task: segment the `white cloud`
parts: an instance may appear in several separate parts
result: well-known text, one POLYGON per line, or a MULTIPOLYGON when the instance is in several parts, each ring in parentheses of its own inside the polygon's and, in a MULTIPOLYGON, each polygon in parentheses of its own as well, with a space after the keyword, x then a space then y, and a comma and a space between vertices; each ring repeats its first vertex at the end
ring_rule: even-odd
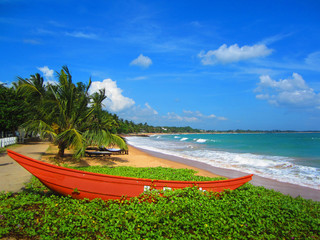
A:
POLYGON ((40 43, 40 41, 33 39, 24 39, 23 42, 29 44, 35 45, 39 45, 40 43))
POLYGON ((184 126, 197 124, 201 124, 211 122, 224 121, 228 119, 224 117, 218 117, 213 114, 209 115, 205 115, 198 111, 183 111, 181 115, 174 112, 169 112, 165 115, 161 115, 147 103, 145 103, 144 106, 139 106, 133 105, 132 107, 128 108, 118 114, 120 117, 126 119, 134 121, 136 123, 142 123, 146 122, 151 125, 158 126, 174 125, 175 126, 184 126))
POLYGON ((159 113, 151 107, 148 103, 145 103, 146 108, 152 112, 154 112, 152 113, 156 115, 159 113))
POLYGON ((266 38, 259 43, 263 44, 267 44, 266 45, 272 44, 279 41, 291 36, 294 33, 287 33, 285 34, 281 33, 279 34, 278 34, 271 36, 267 38, 266 38))
POLYGON ((279 106, 293 107, 306 108, 320 108, 320 94, 315 92, 313 89, 308 86, 302 76, 296 73, 293 73, 292 78, 285 79, 281 79, 278 81, 273 80, 269 75, 260 76, 260 81, 255 91, 261 93, 256 95, 256 99, 267 100, 271 104, 279 106))
POLYGON ((224 121, 229 120, 225 117, 217 117, 217 120, 224 121))
POLYGON ((105 79, 101 82, 97 81, 92 82, 92 84, 90 88, 90 94, 94 93, 99 91, 99 89, 105 89, 107 98, 105 99, 103 103, 107 109, 113 112, 118 112, 129 108, 133 106, 135 103, 133 99, 126 97, 122 95, 122 89, 118 88, 116 81, 114 81, 110 79, 105 79))
POLYGON ((199 59, 200 58, 203 65, 213 65, 217 63, 227 63, 236 62, 249 59, 263 57, 268 55, 272 53, 272 49, 268 49, 266 45, 262 44, 257 44, 252 46, 248 46, 246 45, 242 47, 240 47, 236 44, 232 45, 228 47, 226 46, 228 45, 224 44, 221 46, 216 50, 209 50, 206 54, 205 51, 201 51, 198 55, 199 59))
POLYGON ((53 77, 54 71, 53 69, 49 69, 48 66, 43 66, 45 67, 38 67, 37 69, 41 71, 43 74, 45 78, 45 84, 50 83, 52 84, 57 82, 54 79, 54 75, 53 77))
POLYGON ((137 105, 139 106, 134 105, 129 108, 126 109, 120 113, 119 114, 120 117, 126 119, 131 120, 137 123, 142 123, 147 122, 150 124, 158 123, 160 121, 157 121, 161 118, 156 110, 151 107, 148 103, 145 103, 144 106, 137 105))
POLYGON ((46 78, 53 78, 53 76, 54 70, 48 68, 48 66, 43 66, 45 67, 38 67, 38 71, 39 70, 43 73, 46 78))
POLYGON ((217 116, 213 114, 207 115, 202 114, 200 111, 190 111, 184 110, 182 115, 181 116, 173 112, 169 112, 165 118, 167 118, 169 120, 187 122, 187 123, 194 122, 207 121, 211 119, 212 120, 227 120, 227 118, 223 117, 217 117, 217 116))
POLYGON ((130 63, 130 65, 134 65, 142 67, 147 68, 152 64, 152 60, 148 57, 147 56, 143 56, 143 54, 140 54, 139 56, 130 63))
POLYGON ((97 81, 92 82, 89 92, 91 94, 100 90, 98 89, 105 89, 107 98, 103 103, 107 110, 117 113, 120 117, 124 119, 131 120, 137 123, 142 123, 147 122, 151 125, 158 125, 162 126, 170 124, 179 125, 187 125, 191 123, 198 123, 212 121, 223 121, 228 120, 224 117, 218 117, 214 114, 206 115, 198 111, 183 111, 181 115, 171 112, 164 115, 159 114, 157 110, 156 110, 147 102, 142 106, 136 105, 134 100, 130 98, 126 97, 122 95, 122 90, 117 85, 116 81, 109 79, 105 79, 101 82, 97 81))
POLYGON ((319 70, 320 62, 320 51, 316 51, 318 52, 314 52, 310 54, 309 54, 305 60, 306 64, 317 67, 319 70))
POLYGON ((137 76, 139 77, 126 78, 129 80, 136 81, 145 80, 149 77, 145 76, 137 76))
POLYGON ((85 33, 80 31, 76 31, 74 32, 68 32, 64 33, 68 36, 69 36, 77 38, 93 39, 97 39, 98 38, 96 34, 90 33, 85 33))
POLYGON ((181 116, 173 112, 168 112, 166 117, 165 115, 165 117, 166 119, 174 121, 184 122, 191 123, 189 122, 194 122, 198 121, 198 118, 194 116, 181 116))

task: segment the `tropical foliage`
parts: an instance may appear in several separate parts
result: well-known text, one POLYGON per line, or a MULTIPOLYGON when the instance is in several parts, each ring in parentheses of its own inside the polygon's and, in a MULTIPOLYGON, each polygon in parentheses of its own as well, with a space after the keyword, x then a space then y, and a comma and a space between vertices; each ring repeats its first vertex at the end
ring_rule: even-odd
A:
POLYGON ((22 96, 32 114, 22 126, 27 133, 38 134, 43 138, 49 137, 58 145, 59 151, 58 155, 63 158, 66 147, 74 149, 74 156, 77 158, 84 155, 85 150, 88 145, 106 145, 115 144, 124 149, 127 148, 125 141, 120 137, 109 132, 110 126, 112 123, 110 118, 106 118, 102 111, 102 102, 106 96, 104 90, 89 96, 89 90, 91 83, 90 78, 88 85, 81 83, 74 84, 68 68, 65 65, 57 75, 58 80, 57 84, 49 84, 45 85, 43 79, 39 74, 33 75, 28 79, 19 78, 15 86, 17 93, 22 96))
MULTIPOLYGON (((320 203, 300 198, 293 198, 271 190, 247 184, 233 191, 228 191, 219 194, 199 191, 196 187, 179 190, 162 192, 163 198, 156 192, 147 192, 129 200, 107 201, 95 200, 91 201, 74 199, 56 195, 44 187, 35 177, 22 193, 14 194, 0 194, 0 238, 13 237, 19 239, 320 239, 320 203)), ((145 169, 137 169, 136 177, 145 176, 149 178, 159 178, 161 175, 178 180, 195 179, 194 171, 179 169, 147 168, 145 169)), ((114 171, 120 174, 133 176, 134 168, 129 169, 123 168, 119 169, 115 168, 114 171)), ((102 168, 97 171, 102 172, 107 169, 111 168, 102 168)))
POLYGON ((26 105, 26 104, 23 100, 23 99, 14 89, 5 87, 4 85, 0 84, 0 132, 15 132, 18 128, 18 126, 22 124, 25 120, 27 116, 26 105))

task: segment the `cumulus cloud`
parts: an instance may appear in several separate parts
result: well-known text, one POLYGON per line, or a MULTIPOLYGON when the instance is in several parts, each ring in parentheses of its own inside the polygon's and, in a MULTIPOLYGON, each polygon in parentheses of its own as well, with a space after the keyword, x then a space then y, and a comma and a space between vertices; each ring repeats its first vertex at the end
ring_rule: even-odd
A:
POLYGON ((180 114, 173 112, 169 112, 163 115, 158 113, 154 108, 149 105, 149 103, 146 103, 142 106, 138 105, 134 105, 130 107, 119 113, 119 117, 126 119, 131 120, 137 123, 142 123, 146 122, 151 125, 160 126, 172 125, 179 126, 184 126, 192 124, 201 124, 211 122, 224 121, 228 119, 224 117, 218 117, 213 114, 207 115, 203 114, 199 111, 184 111, 180 114))
POLYGON ((48 66, 43 66, 45 67, 38 67, 37 69, 41 71, 43 74, 45 78, 45 82, 47 82, 44 84, 49 83, 56 83, 55 79, 54 81, 54 75, 53 77, 54 71, 53 69, 49 69, 48 66))
POLYGON ((113 112, 118 112, 126 109, 132 107, 135 103, 133 99, 123 96, 122 93, 123 91, 117 85, 116 81, 114 81, 110 79, 105 79, 101 82, 97 81, 92 82, 89 93, 91 94, 100 90, 98 89, 105 89, 107 98, 105 99, 103 103, 107 109, 113 112))
POLYGON ((313 89, 308 86, 302 76, 296 73, 292 73, 292 78, 285 79, 281 79, 278 81, 274 80, 268 75, 260 76, 260 81, 257 88, 256 87, 255 92, 259 93, 256 96, 257 99, 266 100, 271 104, 279 106, 291 107, 306 108, 320 108, 320 94, 315 92, 313 89))
POLYGON ((209 50, 206 54, 205 51, 201 51, 198 55, 199 59, 200 58, 203 65, 213 65, 217 63, 229 63, 236 62, 249 59, 263 57, 268 55, 271 54, 272 50, 268 48, 265 44, 257 44, 252 46, 248 46, 246 45, 242 47, 239 47, 237 43, 228 47, 226 44, 221 45, 217 50, 209 50))
POLYGON ((160 118, 161 118, 156 110, 152 108, 149 104, 150 103, 146 103, 142 106, 138 105, 134 105, 131 107, 125 110, 120 113, 119 114, 120 117, 126 119, 131 120, 137 123, 142 123, 147 122, 150 124, 158 123, 160 118))
POLYGON ((147 56, 143 56, 143 54, 140 54, 139 56, 130 63, 130 65, 134 65, 142 67, 147 68, 152 64, 152 60, 148 57, 147 56))
POLYGON ((186 110, 179 114, 172 112, 165 114, 160 114, 147 102, 143 105, 137 105, 133 99, 123 96, 122 91, 117 85, 116 81, 109 79, 105 79, 101 82, 97 81, 92 82, 89 92, 89 95, 99 91, 99 89, 105 89, 106 93, 107 99, 104 100, 103 104, 107 110, 117 113, 120 117, 129 120, 139 123, 147 122, 152 125, 161 125, 163 126, 169 124, 187 125, 191 123, 198 123, 212 121, 224 121, 228 119, 224 117, 219 117, 213 114, 207 115, 204 114, 199 111, 188 111, 186 110))
POLYGON ((53 78, 53 76, 54 70, 48 68, 48 66, 43 66, 45 67, 38 67, 38 70, 40 70, 46 78, 53 78))

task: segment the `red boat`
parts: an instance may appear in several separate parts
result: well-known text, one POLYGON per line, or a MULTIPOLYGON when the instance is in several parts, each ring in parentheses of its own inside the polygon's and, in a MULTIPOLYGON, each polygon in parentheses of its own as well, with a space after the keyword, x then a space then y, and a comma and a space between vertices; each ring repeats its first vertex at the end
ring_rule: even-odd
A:
POLYGON ((156 180, 137 178, 116 176, 103 174, 94 173, 66 168, 54 165, 33 159, 17 153, 11 150, 7 150, 9 156, 41 181, 46 186, 50 189, 58 193, 66 196, 69 195, 77 199, 89 199, 100 198, 104 200, 113 199, 119 199, 122 197, 128 198, 137 196, 146 191, 152 189, 164 190, 169 189, 176 189, 195 186, 198 186, 201 191, 209 191, 220 192, 226 189, 234 190, 252 179, 252 175, 227 180, 209 181, 180 181, 156 180))

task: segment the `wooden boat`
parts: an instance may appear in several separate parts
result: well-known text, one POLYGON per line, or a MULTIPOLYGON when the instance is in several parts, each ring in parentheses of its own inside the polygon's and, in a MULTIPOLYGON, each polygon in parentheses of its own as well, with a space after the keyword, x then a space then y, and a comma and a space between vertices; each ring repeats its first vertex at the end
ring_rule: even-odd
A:
POLYGON ((31 158, 17 153, 11 150, 7 150, 9 156, 41 181, 46 186, 50 189, 58 193, 66 196, 69 195, 77 199, 89 199, 100 198, 104 200, 113 199, 119 199, 123 197, 128 198, 137 196, 146 191, 153 189, 163 190, 170 189, 176 189, 195 186, 199 186, 199 190, 208 191, 220 192, 226 189, 234 190, 252 179, 252 175, 232 179, 215 181, 179 181, 157 180, 116 176, 103 174, 94 173, 71 169, 54 165, 40 161, 31 158))

